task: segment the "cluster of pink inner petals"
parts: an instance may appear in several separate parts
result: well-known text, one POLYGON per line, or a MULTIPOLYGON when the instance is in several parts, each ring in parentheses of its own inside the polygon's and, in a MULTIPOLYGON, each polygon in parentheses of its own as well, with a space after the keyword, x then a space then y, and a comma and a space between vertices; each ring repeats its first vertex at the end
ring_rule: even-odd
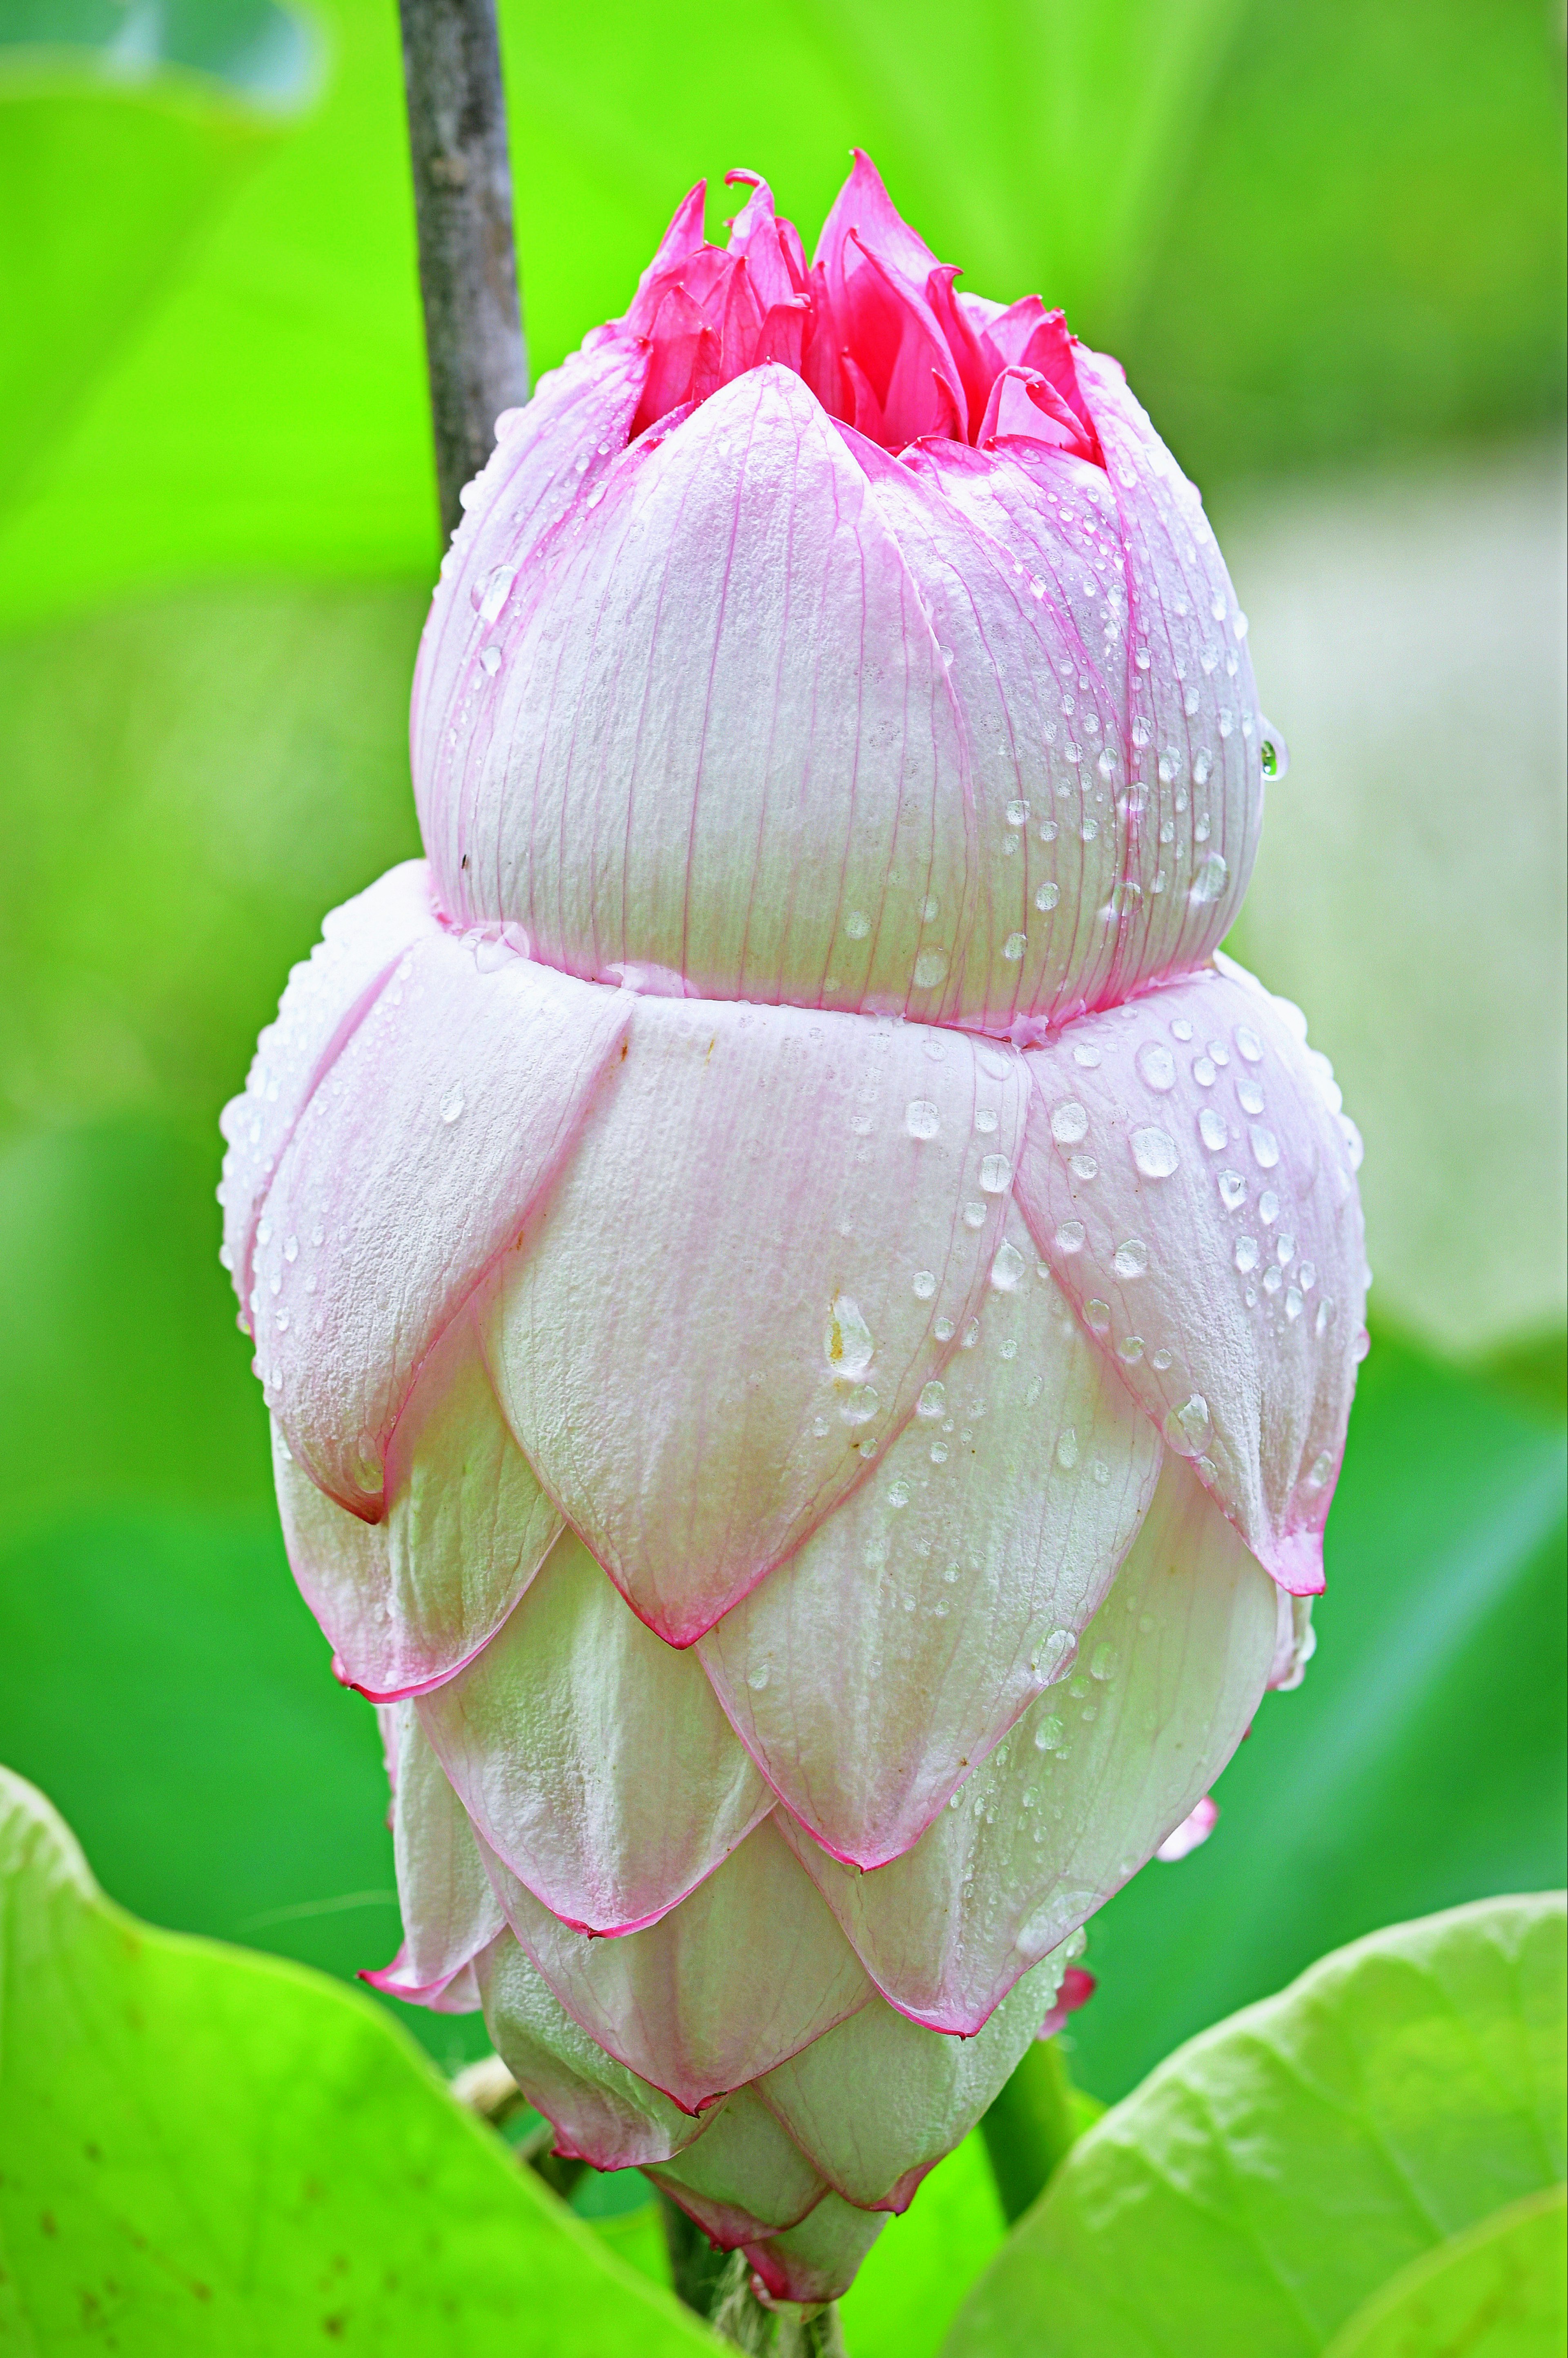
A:
POLYGON ((674 413, 695 406, 747 370, 773 362, 800 375, 827 411, 895 452, 931 436, 981 448, 1016 432, 1103 465, 1098 436, 1076 377, 1065 317, 1033 295, 1007 307, 957 292, 957 268, 941 264, 893 208, 873 164, 857 150, 854 168, 832 208, 809 265, 795 223, 776 216, 768 185, 752 172, 731 171, 726 179, 752 187, 725 249, 706 243, 703 229, 705 183, 697 183, 678 209, 621 327, 647 341, 651 356, 633 436, 674 413))

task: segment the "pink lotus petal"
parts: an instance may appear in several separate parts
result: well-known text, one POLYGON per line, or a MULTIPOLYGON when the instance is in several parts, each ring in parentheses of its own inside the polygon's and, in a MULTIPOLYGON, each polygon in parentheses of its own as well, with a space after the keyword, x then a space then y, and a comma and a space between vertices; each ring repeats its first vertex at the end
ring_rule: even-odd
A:
POLYGON ((1219 1809, 1209 1795, 1200 1799, 1187 1815, 1155 1850, 1153 1857, 1162 1863, 1178 1863, 1206 1842, 1217 1820, 1219 1809))
POLYGON ((574 1532, 567 1531, 505 1626, 473 1662, 416 1706, 426 1730, 485 1842, 547 1909, 580 1931, 618 1933, 651 1923, 678 1903, 741 1843, 774 1801, 721 1713, 697 1662, 668 1647, 635 1618, 574 1532))
POLYGON ((760 2082, 757 2092, 837 2192, 858 2206, 900 2212, 907 2208, 926 2171, 960 2142, 1000 2091, 1035 2036, 1042 2011, 1054 1994, 1062 1967, 1049 1959, 1025 1976, 974 2038, 957 2039, 922 2028, 877 1999, 760 2082))
POLYGON ((1072 2015, 1086 2006, 1098 1985, 1094 1975, 1076 1966, 1070 1966, 1065 1971, 1055 2000, 1044 2017, 1036 2035, 1037 2039, 1044 2041, 1054 2037, 1064 2027, 1072 2015))
MULTIPOLYGON (((444 564, 416 665, 410 744, 416 782, 433 782, 421 795, 422 836, 438 873, 458 870, 462 851, 460 806, 434 785, 461 766, 470 735, 487 727, 492 701, 486 648, 503 639, 508 605, 524 594, 529 571, 601 482, 625 444, 649 363, 646 348, 631 339, 608 336, 543 379, 529 404, 500 420, 498 448, 467 492, 468 511, 444 564), (454 832, 444 838, 439 820, 454 832)), ((460 903, 448 892, 443 905, 455 910, 460 903)))
POLYGON ((1206 972, 1076 1024, 1029 1059, 1035 1090, 1018 1195, 1037 1241, 1130 1390, 1178 1453, 1189 1458, 1281 1586, 1300 1594, 1322 1588, 1321 1535, 1337 1474, 1354 1380, 1365 1293, 1363 1234, 1349 1141, 1323 1060, 1309 1057, 1301 1020, 1227 961, 1224 972, 1206 972))
POLYGON ((255 1332, 250 1303, 256 1231, 266 1193, 297 1122, 317 1087, 412 941, 436 932, 426 862, 406 861, 325 918, 320 944, 292 972, 276 1019, 260 1035, 243 1093, 224 1107, 220 1125, 228 1145, 219 1198, 224 1208, 223 1263, 232 1272, 246 1331, 255 1332))
POLYGON ((717 2111, 705 2116, 708 2125, 670 2164, 651 2171, 656 2182, 694 2219, 719 2249, 730 2250, 797 2223, 826 2193, 826 2183, 752 2088, 732 2093, 717 2111))
POLYGON ((693 2114, 784 2060, 866 2002, 870 1985, 826 1907, 767 1819, 729 1859, 677 1908, 647 1930, 613 1939, 590 1939, 563 1926, 492 1855, 485 1862, 513 1929, 562 2003, 589 2035, 628 2067, 693 2114))
POLYGON ((1022 1109, 1015 1052, 904 1026, 772 1008, 639 998, 622 1060, 616 1061, 545 1217, 507 1268, 485 1311, 486 1352, 514 1431, 543 1481, 639 1615, 675 1645, 699 1637, 842 1501, 913 1412, 923 1385, 940 1377, 980 1298, 997 1247, 1022 1109))
POLYGON ((914 1850, 867 1877, 835 1862, 779 1812, 774 1822, 823 1890, 880 1990, 903 2013, 937 2029, 972 2035, 1014 1984, 1132 1876, 1213 1782, 1241 1738, 1263 1693, 1275 1646, 1274 1595, 1252 1557, 1184 1463, 1167 1453, 1152 1506, 1105 1603, 1083 1640, 1076 1669, 1065 1686, 1043 1695, 963 1787, 914 1850))
POLYGON ((370 1520, 384 1511, 385 1455, 393 1429, 423 1357, 554 1179, 626 1026, 630 996, 584 987, 519 957, 435 933, 410 947, 301 1115, 269 1191, 254 1263, 258 1373, 293 1454, 339 1501, 370 1520))
POLYGON ((395 1855, 405 1939, 393 1966, 363 1975, 373 1985, 412 2001, 434 2005, 503 1928, 503 1920, 463 1809, 424 1736, 411 1705, 395 1705, 387 1716, 396 1749, 393 1819, 395 1855))
POLYGON ((702 2132, 704 2125, 609 2055, 567 2012, 513 1934, 505 1931, 480 1958, 476 1968, 489 2031, 525 2097, 556 2126, 557 2150, 606 2171, 665 2162, 702 2132))
POLYGON ((274 1425, 274 1470, 285 1536, 296 1579, 339 1658, 344 1680, 377 1701, 430 1688, 468 1662, 506 1618, 562 1529, 562 1520, 511 1436, 484 1371, 470 1308, 464 1308, 430 1350, 392 1435, 387 1454, 386 1512, 373 1526, 338 1505, 290 1455, 282 1432, 274 1425))
MULTIPOLYGON (((630 964, 666 968, 708 996, 902 1010, 923 953, 944 974, 956 957, 972 849, 964 798, 965 756, 937 644, 861 471, 804 384, 782 366, 762 367, 724 387, 663 440, 645 438, 612 467, 589 529, 557 542, 496 628, 499 667, 481 681, 484 708, 453 713, 458 742, 416 757, 420 817, 448 906, 465 922, 518 922, 542 959, 588 978, 630 964)), ((941 1004, 941 991, 922 979, 918 1005, 941 1004)))
POLYGON ((753 2287, 770 2300, 814 2307, 839 2298, 849 2287, 863 2258, 887 2222, 888 2212, 858 2210, 829 2191, 797 2226, 743 2247, 755 2273, 753 2287))
POLYGON ((1157 1439, 1076 1323, 1013 1207, 982 1305, 944 1375, 922 1391, 916 1415, 858 1490, 780 1567, 699 1640, 701 1658, 733 1724, 790 1809, 834 1855, 869 1869, 907 1849, 1033 1698, 1070 1669, 1078 1634, 1097 1610, 1152 1498, 1161 1452, 1157 1439))

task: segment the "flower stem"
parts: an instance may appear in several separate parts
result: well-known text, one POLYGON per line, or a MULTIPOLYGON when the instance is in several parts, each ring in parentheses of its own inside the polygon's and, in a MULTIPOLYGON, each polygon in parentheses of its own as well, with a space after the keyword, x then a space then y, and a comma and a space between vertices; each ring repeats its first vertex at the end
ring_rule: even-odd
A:
POLYGON ((979 2123, 1002 2208, 1010 2224, 1032 2205, 1074 2142, 1080 2125, 1074 2113, 1071 2082, 1055 2038, 1034 2041, 979 2123))
POLYGON ((770 2309, 758 2301, 751 2288, 752 2269, 742 2252, 721 2253, 671 2199, 661 2193, 659 2199, 674 2288, 683 2302, 748 2358, 846 2358, 837 2305, 829 2304, 811 2314, 770 2309))
POLYGON ((494 0, 399 0, 431 405, 443 535, 449 537, 460 519, 460 491, 483 465, 494 446, 494 421, 501 411, 526 400, 527 380, 513 232, 511 184, 494 0))

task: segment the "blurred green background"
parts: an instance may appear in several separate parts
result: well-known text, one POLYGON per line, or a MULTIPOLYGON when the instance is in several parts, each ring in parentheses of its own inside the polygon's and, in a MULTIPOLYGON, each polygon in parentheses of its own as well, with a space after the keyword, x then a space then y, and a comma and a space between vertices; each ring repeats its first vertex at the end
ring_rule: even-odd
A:
MULTIPOLYGON (((1182 1866, 1152 1866, 1091 1929, 1099 1994, 1075 2024, 1074 2069, 1102 2096, 1119 2094, 1176 2039, 1279 1985, 1331 1944, 1404 1915, 1563 1877, 1563 51, 1560 14, 1536 0, 758 0, 744 13, 502 2, 524 307, 535 369, 623 304, 676 199, 698 172, 762 168, 811 235, 857 140, 876 154, 896 199, 979 292, 1041 291, 1113 351, 1211 505, 1247 606, 1263 700, 1294 749, 1235 947, 1308 1010, 1364 1129, 1375 1325, 1334 1521, 1318 1657, 1301 1693, 1270 1701, 1220 1788, 1217 1834, 1182 1866)), ((271 1502, 263 1412, 216 1253, 217 1114, 323 912, 416 847, 404 741, 409 670, 438 552, 393 0, 0 0, 0 1755, 52 1794, 111 1893, 144 1915, 354 1973, 396 1944, 384 1785, 369 1708, 342 1693, 288 1576, 271 1502)), ((414 2017, 443 2061, 476 2050, 476 2025, 414 2017)))

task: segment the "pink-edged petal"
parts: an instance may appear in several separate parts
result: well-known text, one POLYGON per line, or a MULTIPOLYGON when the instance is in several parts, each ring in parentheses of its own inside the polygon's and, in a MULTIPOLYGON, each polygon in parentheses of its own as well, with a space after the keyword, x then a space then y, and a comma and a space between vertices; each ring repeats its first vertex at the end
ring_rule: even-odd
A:
POLYGON ((246 1330, 255 1332, 251 1303, 254 1250, 266 1192, 300 1114, 343 1045, 412 942, 437 930, 427 865, 423 860, 405 862, 324 919, 321 942, 292 972, 276 1019, 260 1035, 243 1093, 225 1106, 219 1123, 227 1144, 219 1195, 224 1216, 223 1261, 232 1276, 246 1330))
POLYGON ((766 2294, 773 2300, 816 2306, 838 2299, 850 2288, 860 2264, 888 2220, 887 2212, 860 2210, 828 2191, 798 2225, 743 2248, 766 2294))
POLYGON ((595 496, 629 436, 648 367, 648 348, 630 336, 604 334, 541 381, 529 404, 499 420, 497 448, 465 494, 466 514, 444 562, 416 662, 412 705, 411 752, 422 835, 437 872, 446 880, 442 903, 452 911, 462 905, 449 887, 460 859, 461 805, 457 795, 473 735, 488 729, 492 704, 488 650, 503 633, 507 608, 523 594, 530 567, 595 496))
MULTIPOLYGON (((373 1985, 407 2000, 437 2006, 502 1930, 504 1921, 463 1808, 424 1736, 411 1704, 400 1703, 389 1711, 387 1732, 395 1747, 393 1830, 397 1884, 405 1939, 392 1966, 362 1976, 373 1985)), ((470 2007, 480 2002, 466 1987, 461 1994, 470 2007)))
POLYGON ((420 813, 447 907, 467 921, 522 924, 537 957, 590 979, 631 965, 665 969, 707 996, 894 1010, 941 1003, 934 975, 953 961, 973 849, 961 745, 939 645, 860 466, 800 377, 770 364, 728 384, 670 433, 643 438, 613 464, 589 523, 531 565, 492 640, 498 666, 480 678, 487 716, 460 727, 435 808, 422 785, 420 813))
POLYGON ((920 2026, 877 1999, 760 2082, 757 2092, 836 2191, 859 2207, 903 2212, 926 2172, 957 2145, 995 2097, 1038 2032, 1041 2018, 1055 1996, 1065 1961, 1047 1959, 1022 1980, 974 2038, 958 2039, 920 2026))
POLYGON ((416 1370, 443 1329, 551 1184, 627 1024, 628 997, 578 983, 494 945, 461 941, 439 931, 408 949, 300 1116, 267 1196, 255 1259, 257 1368, 292 1453, 337 1499, 369 1520, 384 1512, 386 1447, 416 1370))
POLYGON ((861 247, 871 246, 889 267, 914 287, 924 290, 930 273, 942 267, 936 257, 894 207, 873 161, 857 147, 849 173, 826 219, 812 262, 825 269, 829 297, 837 312, 846 311, 848 286, 861 265, 861 247))
POLYGON ((1034 1237, 1128 1388, 1175 1451, 1190 1458, 1266 1568, 1293 1594, 1322 1589, 1322 1532, 1337 1475, 1363 1333, 1365 1246, 1354 1171, 1358 1141, 1342 1119, 1326 1062, 1307 1051, 1302 1019, 1227 960, 1223 972, 1210 970, 1076 1024, 1029 1058, 1034 1092, 1018 1194, 1034 1237))
POLYGON ((744 2087, 729 2097, 696 2139, 673 2162, 651 2172, 656 2182, 693 2218, 719 2248, 729 2250, 798 2223, 827 2190, 826 2182, 753 2091, 744 2087))
POLYGON ((1218 1809, 1212 1797, 1205 1795, 1156 1849, 1153 1855, 1156 1860, 1167 1864, 1178 1863, 1206 1843, 1218 1820, 1218 1809))
POLYGON ((476 1974, 490 2036, 529 2102, 550 2120, 557 2131, 557 2150, 606 2171, 665 2162, 701 2132, 702 2124, 611 2057, 568 2015, 524 1949, 507 1931, 477 1960, 476 1974))
POLYGON ((1251 1722, 1275 1652, 1275 1603, 1271 1585, 1187 1466, 1167 1452, 1152 1506, 1101 1610, 1088 1628, 1072 1678, 1032 1706, 908 1855, 865 1877, 832 1860, 779 1812, 774 1821, 819 1884, 879 1987, 897 2008, 937 2029, 973 2034, 1018 1981, 1139 1869, 1211 1785, 1251 1722))
POLYGON ((449 1676, 478 1652, 505 1619, 557 1538, 563 1521, 512 1437, 484 1369, 470 1305, 453 1320, 427 1356, 393 1433, 386 1456, 386 1512, 372 1525, 331 1499, 292 1456, 281 1430, 274 1423, 274 1467, 281 1517, 292 1569, 350 1683, 379 1702, 426 1689, 449 1676))
POLYGON ((685 1902, 648 1929, 616 1939, 589 1939, 562 1925, 492 1855, 486 1864, 514 1931, 569 2013, 608 2051, 691 2113, 760 2075, 849 2014, 870 1996, 867 1979, 819 1895, 767 1819, 685 1902))
POLYGON ((701 1658, 734 1725, 792 1812, 836 1855, 869 1869, 911 1847, 968 1773, 1043 1689, 1069 1670, 1079 1633, 1098 1609, 1152 1498, 1161 1452, 1157 1438, 1076 1322, 1012 1206, 983 1302, 944 1375, 923 1389, 914 1417, 859 1489, 821 1523, 809 1541, 698 1641, 701 1658))
POLYGON ((470 1664, 416 1706, 425 1728, 479 1830, 493 1851, 553 1913, 583 1931, 619 1933, 650 1923, 674 1907, 743 1841, 774 1801, 728 1724, 697 1660, 668 1647, 633 1615, 576 1534, 567 1531, 506 1624, 470 1664))
POLYGON ((551 1204, 487 1300, 487 1357, 514 1433, 547 1487, 642 1618, 676 1645, 696 1639, 840 1503, 942 1370, 978 1305, 998 1246, 1020 1119, 1022 1060, 1013 1050, 917 1027, 802 1011, 643 997, 551 1204))

